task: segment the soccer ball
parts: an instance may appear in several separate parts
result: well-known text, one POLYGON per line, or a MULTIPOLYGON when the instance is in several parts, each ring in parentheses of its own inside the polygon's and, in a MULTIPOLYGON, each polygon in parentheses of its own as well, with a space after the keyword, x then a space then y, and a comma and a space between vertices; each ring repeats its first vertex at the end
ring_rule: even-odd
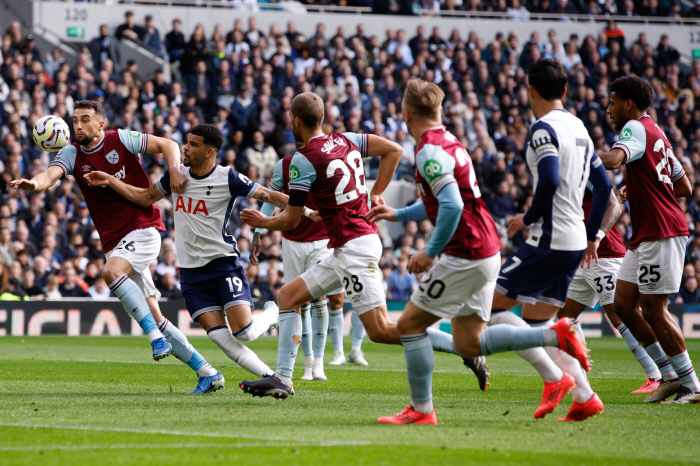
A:
POLYGON ((70 143, 70 129, 63 119, 57 116, 49 115, 40 118, 36 123, 33 129, 33 139, 38 146, 45 151, 50 152, 55 152, 66 146, 70 143))

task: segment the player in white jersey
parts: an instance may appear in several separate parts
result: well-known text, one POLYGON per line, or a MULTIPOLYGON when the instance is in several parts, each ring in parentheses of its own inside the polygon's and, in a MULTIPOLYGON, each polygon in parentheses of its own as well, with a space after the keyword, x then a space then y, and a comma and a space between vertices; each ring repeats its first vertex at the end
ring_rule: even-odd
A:
MULTIPOLYGON (((264 312, 251 317, 252 301, 248 282, 238 259, 240 255, 235 239, 226 233, 226 226, 238 197, 254 198, 285 208, 287 196, 270 191, 230 168, 216 165, 216 156, 223 144, 223 134, 213 125, 197 125, 191 131, 184 149, 184 164, 179 170, 187 176, 183 193, 173 193, 170 189, 170 174, 167 170, 156 184, 146 189, 131 186, 103 172, 92 172, 84 176, 91 186, 109 186, 127 199, 142 206, 150 205, 168 195, 174 195, 175 246, 180 266, 180 279, 185 300, 192 318, 206 330, 209 338, 219 346, 223 352, 242 367, 261 378, 273 373, 254 352, 238 341, 252 341, 278 322, 279 311, 275 305, 267 306, 264 312)), ((218 379, 212 381, 211 391, 221 388, 224 378, 219 372, 218 379)))
MULTIPOLYGON (((562 99, 566 96, 567 73, 559 62, 552 60, 540 60, 528 69, 530 103, 538 120, 531 126, 531 138, 527 149, 526 160, 534 179, 535 196, 527 213, 517 215, 508 222, 510 238, 529 225, 530 229, 526 243, 504 263, 497 282, 490 324, 509 323, 523 326, 522 320, 508 311, 523 302, 523 318, 533 327, 549 327, 559 308, 564 307, 568 287, 582 261, 586 262, 597 261, 596 251, 600 240, 597 236, 608 202, 612 186, 582 122, 563 108, 562 99), (584 225, 583 196, 589 178, 593 186, 593 197, 589 222, 584 225)), ((539 419, 552 411, 572 387, 574 403, 563 421, 583 420, 603 411, 603 404, 590 388, 578 362, 555 348, 536 348, 518 353, 542 375, 544 386, 542 401, 534 416, 539 419)))

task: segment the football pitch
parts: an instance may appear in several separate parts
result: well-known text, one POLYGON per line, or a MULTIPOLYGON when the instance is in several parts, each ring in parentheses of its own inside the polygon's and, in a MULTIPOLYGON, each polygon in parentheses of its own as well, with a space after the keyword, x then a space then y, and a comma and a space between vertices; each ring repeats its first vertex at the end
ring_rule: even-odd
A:
MULTIPOLYGON (((294 465, 467 464, 510 465, 640 465, 648 461, 669 465, 700 463, 700 405, 663 406, 642 404, 643 395, 631 395, 645 377, 621 338, 590 339, 594 369, 588 376, 605 404, 605 413, 584 423, 557 423, 571 404, 570 394, 544 421, 531 418, 541 396, 541 381, 532 368, 513 353, 488 358, 492 385, 486 393, 479 392, 475 378, 454 355, 436 354, 434 389, 438 426, 378 426, 376 417, 398 413, 409 401, 402 348, 364 342, 364 351, 370 367, 327 366, 328 383, 295 381, 296 395, 285 401, 245 396, 236 384, 250 375, 225 357, 207 338, 199 337, 190 340, 226 378, 226 388, 210 395, 187 396, 197 383, 193 372, 171 356, 160 363, 150 361, 148 339, 131 337, 44 337, 0 337, 0 465, 111 465, 152 464, 175 465, 214 464, 294 465)), ((264 337, 249 345, 272 367, 276 358, 276 338, 264 337)), ((700 361, 700 340, 690 340, 688 348, 697 365, 700 361)), ((301 353, 295 377, 303 373, 301 353)), ((326 360, 333 354, 329 343, 326 360)))

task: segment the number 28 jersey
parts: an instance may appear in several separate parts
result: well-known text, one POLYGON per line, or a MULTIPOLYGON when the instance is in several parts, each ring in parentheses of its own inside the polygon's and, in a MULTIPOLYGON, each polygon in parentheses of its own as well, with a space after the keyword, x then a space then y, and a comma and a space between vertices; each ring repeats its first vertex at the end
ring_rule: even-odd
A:
POLYGON ((306 146, 295 153, 289 167, 289 185, 290 197, 296 192, 311 193, 315 200, 329 237, 328 248, 337 248, 356 238, 377 233, 376 226, 368 221, 365 216, 368 212, 368 192, 365 183, 365 173, 362 159, 367 153, 367 135, 352 133, 320 135, 309 140, 306 146))
POLYGON ((633 233, 630 239, 630 249, 635 249, 643 242, 656 241, 665 238, 690 235, 685 216, 676 200, 673 189, 673 183, 685 175, 683 168, 673 154, 671 145, 665 135, 658 127, 651 117, 645 115, 637 120, 629 120, 621 131, 619 141, 612 147, 624 150, 626 169, 626 181, 633 233))

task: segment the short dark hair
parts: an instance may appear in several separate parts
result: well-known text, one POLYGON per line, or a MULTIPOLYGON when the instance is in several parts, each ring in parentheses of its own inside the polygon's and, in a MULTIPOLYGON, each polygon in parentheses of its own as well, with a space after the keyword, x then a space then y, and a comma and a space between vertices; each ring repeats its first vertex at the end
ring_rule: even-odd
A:
POLYGON ((89 109, 93 110, 96 115, 100 118, 104 120, 106 116, 105 108, 99 102, 91 100, 86 100, 82 101, 75 102, 74 106, 74 110, 83 109, 89 109))
POLYGON ((562 98, 565 92, 568 80, 568 76, 566 71, 560 62, 552 59, 541 59, 529 66, 528 73, 528 77, 529 85, 534 87, 542 98, 549 101, 562 98))
POLYGON ((630 100, 636 104, 638 110, 644 111, 652 105, 654 97, 653 91, 651 85, 643 79, 637 76, 626 76, 616 79, 611 86, 611 93, 615 92, 617 98, 624 100, 630 100))
POLYGON ((313 129, 318 127, 323 123, 325 111, 323 100, 317 95, 311 92, 305 92, 296 96, 292 100, 290 109, 293 117, 299 118, 303 126, 309 129, 313 129))
POLYGON ((204 144, 214 147, 218 153, 224 145, 224 138, 222 133, 219 128, 213 125, 203 124, 199 124, 191 129, 190 134, 197 136, 202 136, 204 144))

